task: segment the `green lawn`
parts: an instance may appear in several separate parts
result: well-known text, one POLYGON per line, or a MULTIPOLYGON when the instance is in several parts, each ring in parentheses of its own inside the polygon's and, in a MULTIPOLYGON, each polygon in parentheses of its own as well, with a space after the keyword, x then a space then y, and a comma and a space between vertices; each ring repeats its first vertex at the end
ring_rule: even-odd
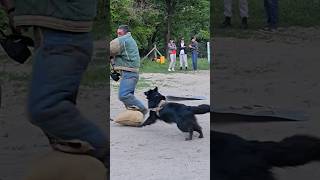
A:
POLYGON ((106 86, 107 85, 107 81, 109 77, 108 76, 107 69, 106 65, 93 65, 87 69, 82 80, 81 85, 92 87, 106 86))
MULTIPOLYGON (((168 72, 168 68, 170 61, 167 60, 167 58, 164 64, 162 64, 156 63, 156 62, 149 59, 145 59, 141 64, 141 65, 140 71, 143 73, 184 73, 187 71, 180 71, 179 68, 180 70, 179 58, 177 58, 175 72, 168 72)), ((208 70, 210 69, 210 65, 207 59, 201 58, 199 58, 198 61, 198 69, 201 70, 208 70)), ((191 59, 188 59, 188 71, 192 71, 192 64, 191 59)))
MULTIPOLYGON (((320 0, 279 0, 279 25, 283 27, 290 26, 320 26, 320 0)), ((265 12, 264 7, 263 0, 248 0, 249 8, 249 28, 254 29, 260 28, 265 25, 266 21, 265 12)), ((213 9, 211 9, 211 22, 213 22, 214 29, 219 27, 222 22, 224 18, 223 11, 223 1, 214 1, 212 5, 213 9)), ((235 28, 240 24, 238 1, 234 1, 233 11, 234 15, 232 22, 235 28)))

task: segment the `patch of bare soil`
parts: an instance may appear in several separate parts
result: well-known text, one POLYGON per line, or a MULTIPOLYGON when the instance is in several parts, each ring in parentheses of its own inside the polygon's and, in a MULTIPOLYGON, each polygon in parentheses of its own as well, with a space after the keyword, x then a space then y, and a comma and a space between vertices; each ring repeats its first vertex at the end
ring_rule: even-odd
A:
MULTIPOLYGON (((210 122, 210 115, 206 114, 197 116, 199 124, 203 127, 204 139, 197 138, 196 132, 192 141, 184 141, 187 134, 183 133, 177 128, 175 124, 166 124, 160 121, 153 125, 142 128, 128 127, 121 126, 113 122, 110 123, 111 143, 111 174, 112 180, 136 180, 140 179, 157 180, 183 180, 188 179, 199 180, 210 179, 210 138, 209 134, 210 122)), ((199 101, 182 101, 182 103, 189 105, 210 104, 210 75, 209 71, 201 71, 197 73, 183 73, 157 74, 147 73, 141 75, 141 79, 149 83, 149 87, 139 88, 135 95, 147 105, 143 92, 148 90, 157 86, 163 95, 186 96, 204 96, 208 99, 199 101)), ((124 107, 117 97, 118 89, 111 85, 111 117, 115 117, 117 113, 121 112, 124 107)))

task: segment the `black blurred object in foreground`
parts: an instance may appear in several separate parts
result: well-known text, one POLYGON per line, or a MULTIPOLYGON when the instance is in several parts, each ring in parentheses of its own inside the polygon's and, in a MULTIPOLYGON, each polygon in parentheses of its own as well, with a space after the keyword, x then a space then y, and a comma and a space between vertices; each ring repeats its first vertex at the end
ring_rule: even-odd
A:
POLYGON ((263 141, 247 140, 233 134, 215 131, 211 131, 210 135, 211 137, 211 158, 213 159, 211 169, 213 179, 222 180, 273 180, 277 179, 273 175, 271 169, 274 167, 286 167, 303 165, 313 161, 320 161, 320 139, 318 138, 306 135, 296 135, 286 138, 279 142, 269 141, 263 141))
POLYGON ((0 32, 2 36, 0 39, 0 43, 2 47, 10 58, 11 58, 17 62, 21 63, 22 64, 31 56, 31 52, 28 46, 34 46, 34 41, 30 38, 19 34, 15 34, 7 35, 2 31, 0 29, 0 32))

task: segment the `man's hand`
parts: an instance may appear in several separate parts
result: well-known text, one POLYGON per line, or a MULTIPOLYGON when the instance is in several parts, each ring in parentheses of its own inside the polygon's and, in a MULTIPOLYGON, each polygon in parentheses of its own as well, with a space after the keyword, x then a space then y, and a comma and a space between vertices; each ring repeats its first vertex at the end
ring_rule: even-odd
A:
POLYGON ((113 66, 115 64, 114 57, 110 58, 110 64, 113 66))

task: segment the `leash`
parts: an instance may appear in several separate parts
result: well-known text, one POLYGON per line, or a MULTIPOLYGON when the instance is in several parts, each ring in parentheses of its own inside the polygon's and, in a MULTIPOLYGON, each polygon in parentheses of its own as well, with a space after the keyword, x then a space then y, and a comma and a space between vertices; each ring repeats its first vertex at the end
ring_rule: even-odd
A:
POLYGON ((206 97, 202 96, 198 96, 186 97, 172 96, 166 96, 166 99, 169 101, 177 101, 192 100, 206 100, 206 97))

